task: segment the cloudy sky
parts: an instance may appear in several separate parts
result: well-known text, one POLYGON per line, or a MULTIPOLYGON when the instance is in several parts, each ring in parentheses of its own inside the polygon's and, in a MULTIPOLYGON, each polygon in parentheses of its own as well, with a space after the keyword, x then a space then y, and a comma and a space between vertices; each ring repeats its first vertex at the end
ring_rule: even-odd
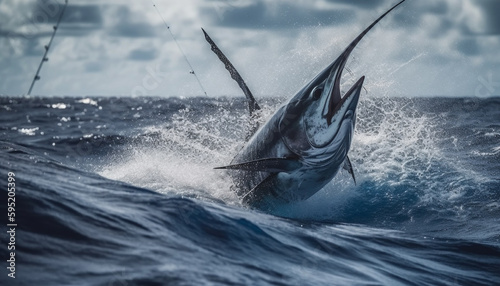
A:
MULTIPOLYGON (((166 21, 209 96, 240 95, 241 91, 206 43, 200 28, 204 27, 240 72, 256 96, 272 95, 289 97, 324 67, 337 57, 350 41, 382 13, 398 1, 389 0, 154 0, 161 15, 166 21)), ((389 96, 488 96, 500 94, 500 0, 408 0, 380 23, 356 48, 347 66, 352 73, 345 73, 347 89, 350 81, 366 75, 365 87, 370 95, 389 96)), ((33 89, 32 95, 68 95, 81 96, 92 95, 119 96, 142 95, 167 96, 198 96, 204 94, 195 76, 189 73, 190 68, 150 0, 70 0, 69 4, 38 81, 33 89)), ((19 95, 26 94, 63 5, 64 0, 0 0, 0 95, 19 95)))

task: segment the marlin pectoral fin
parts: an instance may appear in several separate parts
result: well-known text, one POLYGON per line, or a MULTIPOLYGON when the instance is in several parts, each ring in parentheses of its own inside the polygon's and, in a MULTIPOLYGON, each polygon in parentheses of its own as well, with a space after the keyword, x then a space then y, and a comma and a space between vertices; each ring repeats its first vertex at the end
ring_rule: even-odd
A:
POLYGON ((352 177, 355 184, 356 186, 356 180, 352 165, 352 164, 348 156, 346 156, 346 158, 344 162, 343 169, 347 170, 349 174, 351 174, 352 177))
POLYGON ((216 169, 234 169, 250 171, 255 171, 275 173, 280 172, 290 172, 299 168, 303 165, 303 164, 295 159, 285 158, 265 158, 267 159, 262 159, 243 163, 226 166, 213 168, 216 169))
POLYGON ((242 202, 245 204, 254 204, 259 203, 270 191, 273 196, 278 197, 276 193, 274 191, 274 186, 275 188, 277 174, 271 174, 257 185, 250 191, 242 197, 242 202))
POLYGON ((229 60, 210 37, 202 27, 202 30, 208 43, 211 45, 211 50, 215 53, 225 66, 225 68, 230 72, 231 78, 237 82, 239 86, 242 90, 247 98, 249 111, 250 115, 251 115, 257 110, 261 109, 245 82, 239 73, 229 60))

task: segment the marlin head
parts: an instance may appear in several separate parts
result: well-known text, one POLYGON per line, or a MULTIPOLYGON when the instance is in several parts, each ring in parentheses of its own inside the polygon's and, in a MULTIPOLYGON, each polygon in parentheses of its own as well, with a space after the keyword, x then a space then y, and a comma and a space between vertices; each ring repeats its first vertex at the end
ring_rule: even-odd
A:
MULTIPOLYGON (((352 41, 336 60, 335 60, 299 91, 290 101, 287 105, 280 126, 280 133, 286 137, 287 132, 293 137, 285 141, 297 141, 298 129, 302 129, 306 138, 309 145, 314 148, 322 148, 331 143, 344 123, 351 122, 353 129, 355 124, 355 116, 360 94, 364 80, 364 75, 353 85, 349 91, 342 96, 340 89, 341 77, 347 61, 352 51, 366 34, 384 17, 399 5, 406 0, 403 0, 391 8, 377 19, 352 41), (299 126, 292 123, 300 121, 299 126)), ((299 140, 301 147, 306 146, 304 140, 299 140)))
POLYGON ((287 105, 280 121, 279 128, 283 141, 291 151, 306 160, 308 156, 317 159, 334 156, 334 153, 338 153, 337 166, 342 164, 349 149, 355 126, 356 116, 356 111, 365 77, 363 76, 342 96, 340 90, 340 80, 343 67, 347 58, 345 51, 341 56, 298 93, 287 105))
POLYGON ((323 147, 330 143, 338 133, 345 120, 349 121, 354 129, 356 109, 359 99, 360 93, 364 79, 363 75, 342 98, 340 92, 339 84, 335 84, 334 76, 340 77, 340 71, 332 69, 328 78, 322 84, 317 86, 311 91, 309 103, 303 114, 303 120, 305 132, 308 140, 311 145, 317 148, 323 147))
MULTIPOLYGON (((286 203, 304 200, 310 197, 331 181, 342 167, 348 170, 355 180, 352 165, 347 155, 349 151, 354 132, 357 108, 365 77, 361 77, 343 96, 340 87, 341 77, 347 61, 352 51, 366 34, 383 18, 396 7, 406 0, 403 0, 390 9, 376 20, 351 42, 335 61, 331 63, 305 86, 285 105, 277 110, 271 118, 255 133, 233 160, 231 165, 216 168, 238 170, 234 174, 238 194, 242 196, 244 202, 259 208, 269 208, 275 203, 286 203)), ((251 104, 254 100, 243 84, 244 82, 234 68, 205 33, 212 48, 223 62, 233 78, 237 80, 251 104)))

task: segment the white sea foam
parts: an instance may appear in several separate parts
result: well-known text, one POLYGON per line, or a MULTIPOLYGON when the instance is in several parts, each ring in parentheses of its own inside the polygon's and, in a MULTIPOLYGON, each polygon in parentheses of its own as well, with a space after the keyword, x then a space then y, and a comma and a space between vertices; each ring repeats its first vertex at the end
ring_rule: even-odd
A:
POLYGON ((32 136, 36 135, 36 131, 40 130, 39 129, 39 127, 34 127, 36 128, 24 128, 18 129, 18 133, 19 132, 26 135, 31 136, 32 136))
MULTIPOLYGON (((466 193, 471 180, 480 180, 480 176, 457 162, 455 158, 447 158, 440 148, 439 119, 427 113, 418 112, 412 100, 365 97, 362 101, 359 110, 356 131, 350 153, 358 183, 356 187, 350 177, 345 171, 341 170, 335 179, 322 190, 308 200, 280 210, 279 214, 300 218, 336 218, 352 199, 361 197, 370 200, 362 186, 365 181, 380 188, 387 201, 401 199, 391 191, 401 186, 411 186, 414 192, 418 189, 419 206, 450 203, 450 208, 460 210, 460 200, 466 193)), ((101 174, 109 178, 123 181, 163 193, 203 198, 219 199, 231 204, 239 204, 239 200, 230 189, 232 182, 225 172, 212 168, 229 164, 234 156, 243 145, 249 118, 244 111, 233 113, 223 107, 213 113, 199 115, 196 111, 187 109, 179 111, 166 125, 152 126, 143 129, 137 143, 131 145, 127 151, 114 157, 112 161, 102 169, 101 174)), ((272 114, 276 106, 265 108, 264 118, 272 114)))
POLYGON ((77 101, 77 102, 85 104, 97 106, 97 102, 94 100, 90 98, 83 98, 85 99, 81 99, 77 101))
POLYGON ((65 109, 69 107, 70 106, 64 103, 55 103, 57 104, 52 104, 50 107, 54 109, 65 109))
POLYGON ((164 193, 190 196, 211 197, 224 200, 228 203, 237 203, 238 201, 234 193, 230 191, 231 181, 224 172, 212 168, 228 164, 238 149, 242 147, 245 126, 248 116, 233 115, 225 109, 221 109, 214 115, 195 116, 189 109, 179 111, 166 126, 150 126, 141 131, 152 136, 146 136, 137 144, 130 146, 129 151, 114 158, 112 163, 105 167, 101 174, 107 177, 128 182, 135 185, 155 190, 164 193))
POLYGON ((405 184, 410 180, 417 180, 428 179, 428 171, 435 160, 440 160, 441 156, 440 151, 436 144, 435 119, 419 113, 412 106, 411 100, 399 101, 389 99, 367 98, 359 109, 358 126, 351 149, 351 156, 361 172, 361 178, 368 177, 372 180, 391 185, 405 184))

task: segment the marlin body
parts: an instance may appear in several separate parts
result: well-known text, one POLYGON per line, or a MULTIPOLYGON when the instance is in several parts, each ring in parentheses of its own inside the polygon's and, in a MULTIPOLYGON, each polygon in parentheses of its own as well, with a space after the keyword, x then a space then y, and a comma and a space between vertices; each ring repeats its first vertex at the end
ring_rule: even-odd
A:
MULTIPOLYGON (((270 209, 277 205, 306 200, 320 190, 333 179, 341 168, 347 169, 355 181, 353 169, 348 155, 354 132, 356 120, 356 110, 364 80, 364 75, 342 96, 340 90, 340 82, 343 70, 350 54, 363 37, 385 16, 404 1, 403 0, 382 15, 360 34, 343 52, 340 56, 323 70, 284 105, 252 136, 247 143, 234 158, 229 166, 221 167, 215 169, 230 169, 234 180, 234 188, 245 204, 262 209, 270 209)), ((203 31, 213 50, 223 62, 233 78, 237 81, 248 99, 250 115, 260 108, 242 78, 233 66, 215 44, 205 31, 203 31)))

